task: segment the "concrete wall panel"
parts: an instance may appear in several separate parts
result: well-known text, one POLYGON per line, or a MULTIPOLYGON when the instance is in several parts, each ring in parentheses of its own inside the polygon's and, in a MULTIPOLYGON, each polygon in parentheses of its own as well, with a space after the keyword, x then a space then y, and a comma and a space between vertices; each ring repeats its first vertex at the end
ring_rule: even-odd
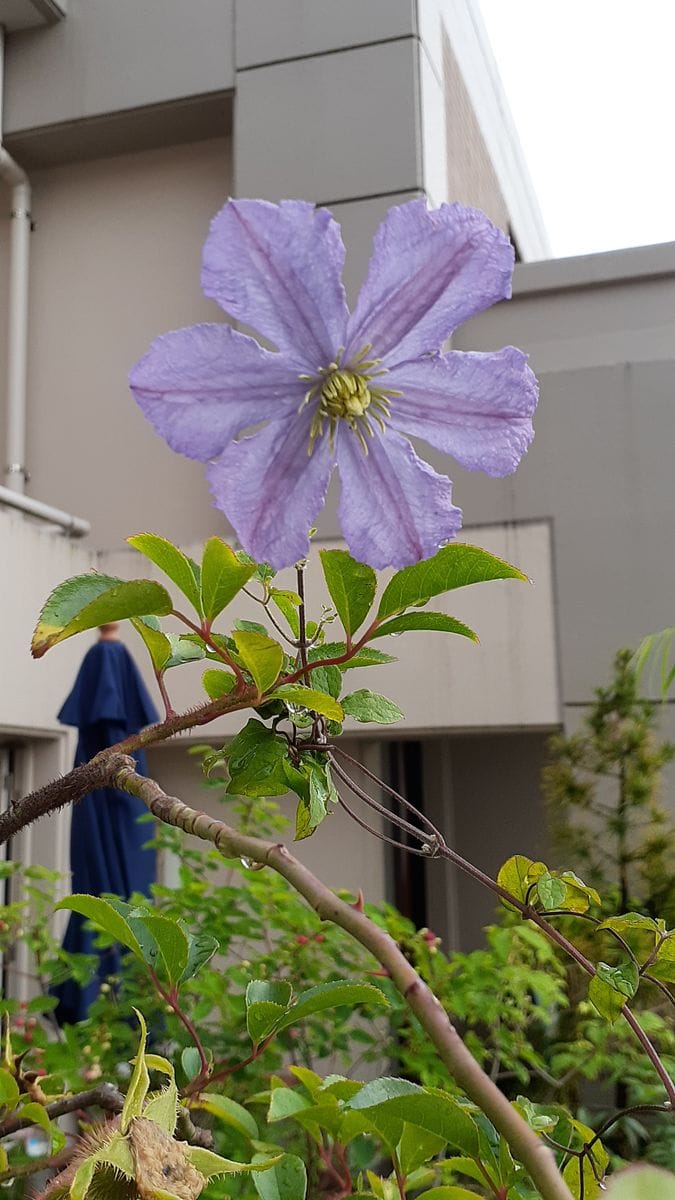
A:
POLYGON ((5 133, 15 134, 19 131, 232 88, 234 84, 234 43, 233 0, 119 0, 70 0, 67 19, 48 29, 14 34, 7 40, 5 133))
POLYGON ((236 12, 236 56, 238 70, 255 65, 346 48, 396 37, 409 36, 414 30, 414 0, 356 0, 340 0, 339 5, 332 0, 273 0, 238 0, 236 12))

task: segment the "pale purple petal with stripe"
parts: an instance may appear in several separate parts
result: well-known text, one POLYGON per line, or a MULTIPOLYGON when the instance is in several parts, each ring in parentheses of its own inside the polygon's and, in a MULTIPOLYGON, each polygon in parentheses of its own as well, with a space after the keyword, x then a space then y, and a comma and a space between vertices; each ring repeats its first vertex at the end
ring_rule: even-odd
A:
POLYGON ((303 370, 314 370, 328 365, 344 342, 348 312, 341 276, 346 254, 339 227, 329 212, 304 201, 284 201, 278 205, 259 200, 230 200, 213 220, 203 253, 202 286, 206 295, 213 298, 232 316, 269 338, 278 348, 291 354, 303 370))
POLYGON ((391 401, 391 426, 404 433, 422 438, 437 449, 450 455, 467 470, 481 470, 496 478, 514 472, 533 438, 532 417, 538 398, 537 380, 527 364, 527 355, 510 346, 494 353, 458 352, 424 357, 395 366, 386 377, 386 385, 403 393, 391 401))
POLYGON ((324 501, 335 459, 327 437, 317 441, 312 456, 308 455, 311 413, 306 411, 290 420, 272 422, 258 433, 231 444, 207 470, 207 476, 216 507, 228 517, 244 549, 259 562, 266 561, 279 570, 305 557, 309 551, 309 531, 324 501))
POLYGON ((471 317, 510 295, 515 252, 508 239, 481 211, 453 204, 429 211, 425 200, 418 199, 391 209, 378 229, 366 278, 348 328, 346 361, 370 343, 373 357, 384 359, 386 365, 411 359, 423 353, 438 350, 454 329, 471 317))
POLYGON ((439 475, 416 455, 409 441, 389 428, 384 435, 378 435, 368 442, 368 456, 364 454, 357 437, 344 431, 338 442, 338 466, 341 482, 341 497, 338 513, 341 526, 350 551, 355 558, 376 568, 391 566, 400 568, 433 555, 443 542, 454 537, 461 526, 461 511, 451 503, 452 484, 448 479, 439 475))
POLYGON ((301 403, 307 385, 298 379, 297 368, 282 355, 263 350, 255 340, 223 324, 200 324, 158 337, 145 355, 132 369, 129 381, 132 392, 145 416, 173 450, 201 461, 215 458, 238 433, 263 421, 293 414, 301 403))

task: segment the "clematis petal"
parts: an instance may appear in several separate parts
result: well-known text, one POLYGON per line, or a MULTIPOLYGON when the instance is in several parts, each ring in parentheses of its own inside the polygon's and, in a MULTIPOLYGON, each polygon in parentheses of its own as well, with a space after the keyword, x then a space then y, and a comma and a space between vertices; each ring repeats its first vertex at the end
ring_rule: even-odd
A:
POLYGON ((453 204, 429 211, 423 198, 390 209, 375 236, 373 253, 357 305, 349 323, 345 360, 358 353, 365 344, 371 345, 373 357, 384 359, 386 365, 411 359, 425 352, 438 351, 453 330, 471 317, 510 295, 515 252, 508 239, 481 211, 453 204))
POLYGON ((527 364, 527 355, 510 346, 494 353, 458 352, 423 357, 394 367, 386 377, 387 385, 403 393, 392 401, 391 425, 402 432, 425 439, 429 444, 453 457, 467 470, 481 470, 495 478, 514 472, 533 438, 532 417, 538 398, 537 380, 527 364))
POLYGON ((348 311, 341 276, 346 254, 339 227, 329 212, 304 201, 284 201, 278 205, 260 200, 230 200, 213 220, 203 253, 202 286, 206 295, 215 299, 230 315, 257 330, 283 350, 296 356, 302 369, 315 371, 333 360, 338 349, 344 345, 348 311))
POLYGON ((376 568, 391 566, 399 568, 433 555, 442 543, 454 537, 461 525, 461 511, 451 503, 452 483, 419 459, 408 440, 388 428, 386 433, 369 441, 367 457, 355 436, 345 433, 338 442, 338 466, 341 482, 341 497, 338 513, 341 526, 351 553, 355 558, 376 568))
POLYGON ((269 562, 278 570, 305 557, 309 550, 309 531, 324 501, 335 459, 327 437, 317 440, 312 456, 308 455, 311 413, 306 412, 290 420, 270 422, 263 430, 230 445, 206 471, 216 507, 226 515, 234 528, 244 549, 259 562, 269 562))
POLYGON ((201 324, 168 333, 155 339, 147 353, 132 369, 129 380, 132 392, 145 416, 173 450, 201 461, 215 458, 238 433, 262 421, 294 413, 302 400, 307 385, 298 379, 297 368, 282 355, 263 350, 255 340, 223 324, 201 324))

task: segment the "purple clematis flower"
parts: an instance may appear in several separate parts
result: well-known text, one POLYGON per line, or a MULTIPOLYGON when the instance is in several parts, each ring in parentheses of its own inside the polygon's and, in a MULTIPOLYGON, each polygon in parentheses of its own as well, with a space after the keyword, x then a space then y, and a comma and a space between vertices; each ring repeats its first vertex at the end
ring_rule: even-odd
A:
POLYGON ((338 225, 328 211, 301 201, 230 200, 213 220, 203 253, 202 287, 233 318, 257 330, 278 349, 264 350, 256 340, 224 324, 201 324, 160 336, 131 371, 130 387, 146 418, 175 451, 205 462, 215 505, 228 517, 247 553, 280 569, 307 555, 309 530, 322 507, 334 467, 341 476, 340 523, 352 556, 377 568, 400 567, 430 556, 461 527, 461 511, 451 503, 451 482, 419 459, 406 435, 419 437, 470 469, 501 477, 514 471, 533 436, 531 417, 537 401, 537 385, 524 354, 511 346, 493 354, 439 351, 456 326, 510 294, 514 255, 508 239, 479 211, 452 204, 431 212, 422 198, 391 209, 377 232, 366 278, 353 314, 348 310, 341 278, 345 252, 338 225))

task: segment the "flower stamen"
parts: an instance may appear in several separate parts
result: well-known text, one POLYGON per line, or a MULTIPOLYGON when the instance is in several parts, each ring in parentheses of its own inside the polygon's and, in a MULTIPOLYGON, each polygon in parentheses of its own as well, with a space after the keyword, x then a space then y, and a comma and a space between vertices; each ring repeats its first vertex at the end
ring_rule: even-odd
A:
POLYGON ((315 376, 304 374, 298 378, 310 384, 298 411, 317 401, 311 421, 308 454, 312 454, 316 442, 324 433, 324 424, 328 421, 328 435, 333 451, 338 423, 343 420, 357 436, 364 453, 368 453, 367 437, 374 438, 375 431, 370 423, 371 418, 383 434, 386 430, 385 420, 390 418, 390 399, 402 393, 372 385, 371 381, 386 374, 386 368, 374 369, 381 360, 365 358, 372 347, 368 343, 348 364, 342 365, 342 349, 328 367, 319 367, 315 376))

